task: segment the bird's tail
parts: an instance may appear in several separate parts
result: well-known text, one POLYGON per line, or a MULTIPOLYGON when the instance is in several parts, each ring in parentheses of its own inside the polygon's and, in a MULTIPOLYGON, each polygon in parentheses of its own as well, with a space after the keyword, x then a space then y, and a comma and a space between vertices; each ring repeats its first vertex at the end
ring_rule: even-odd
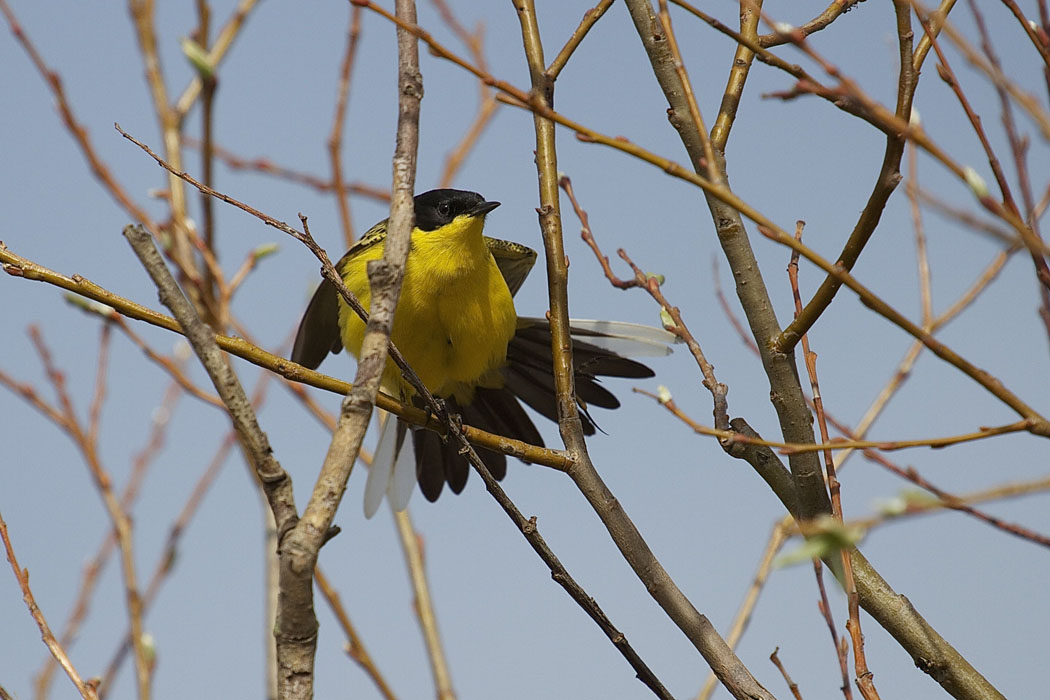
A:
MULTIPOLYGON (((501 369, 502 387, 475 387, 472 401, 460 406, 454 398, 445 399, 450 412, 461 414, 464 423, 492 433, 540 446, 544 444, 540 434, 521 402, 553 421, 558 419, 549 323, 540 318, 519 318, 517 332, 508 345, 507 362, 501 369)), ((572 335, 575 385, 584 433, 594 435, 597 427, 588 410, 591 405, 612 410, 620 406, 620 400, 601 384, 601 377, 644 378, 655 376, 651 368, 629 357, 655 357, 669 354, 676 337, 668 331, 637 324, 573 319, 569 322, 572 335)), ((463 490, 469 473, 469 463, 453 444, 431 431, 412 430, 420 489, 428 500, 436 501, 446 482, 455 494, 463 490)), ((506 474, 506 456, 479 447, 478 454, 496 480, 506 474)))
MULTIPOLYGON (((519 318, 517 331, 508 345, 506 364, 500 370, 501 387, 474 386, 471 401, 460 403, 454 396, 444 397, 449 413, 460 415, 465 424, 493 433, 543 447, 543 439, 521 402, 553 421, 558 419, 549 323, 543 318, 519 318)), ((455 494, 463 491, 471 466, 456 444, 429 430, 417 429, 381 412, 381 433, 365 489, 365 515, 370 517, 377 511, 385 493, 395 511, 406 507, 417 479, 426 500, 436 501, 446 483, 455 494), (409 431, 413 439, 404 440, 409 431)), ((677 337, 667 331, 638 324, 571 319, 575 386, 585 435, 595 434, 597 427, 588 410, 591 405, 612 410, 620 406, 619 399, 601 384, 601 377, 648 378, 655 374, 648 366, 630 358, 668 355, 677 337)), ((480 447, 476 450, 491 474, 498 480, 506 475, 506 456, 480 447)))
POLYGON ((416 461, 411 441, 406 443, 405 438, 408 425, 385 411, 379 411, 380 435, 366 482, 364 504, 364 511, 366 518, 371 518, 377 512, 385 493, 394 511, 401 511, 406 507, 413 491, 416 478, 416 461))

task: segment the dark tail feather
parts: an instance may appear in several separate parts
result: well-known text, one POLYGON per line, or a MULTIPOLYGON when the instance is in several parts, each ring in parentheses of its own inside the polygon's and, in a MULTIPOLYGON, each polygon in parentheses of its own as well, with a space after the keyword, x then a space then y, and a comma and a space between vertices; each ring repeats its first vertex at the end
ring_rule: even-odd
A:
POLYGON ((444 486, 445 480, 445 444, 439 435, 431 431, 420 429, 414 429, 412 435, 417 467, 417 477, 420 488, 427 500, 432 502, 437 500, 444 486))
MULTIPOLYGON (((453 398, 445 399, 449 412, 459 413, 465 423, 485 431, 542 446, 543 440, 535 426, 511 392, 506 389, 477 388, 472 403, 461 408, 453 398)), ((453 443, 444 441, 433 431, 415 430, 413 434, 419 484, 424 495, 430 501, 437 500, 446 482, 454 493, 461 493, 469 476, 470 464, 453 443)), ((506 474, 506 458, 503 454, 478 447, 477 452, 494 478, 501 480, 506 474)))

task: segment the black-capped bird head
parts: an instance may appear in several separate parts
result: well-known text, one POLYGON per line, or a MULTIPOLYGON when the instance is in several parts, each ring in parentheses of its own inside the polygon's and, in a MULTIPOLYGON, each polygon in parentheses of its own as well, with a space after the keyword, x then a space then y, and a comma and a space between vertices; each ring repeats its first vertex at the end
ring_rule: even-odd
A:
POLYGON ((414 200, 416 227, 423 231, 433 231, 454 221, 457 217, 478 218, 483 219, 487 213, 500 206, 500 202, 485 200, 479 193, 452 189, 436 189, 417 195, 414 200))

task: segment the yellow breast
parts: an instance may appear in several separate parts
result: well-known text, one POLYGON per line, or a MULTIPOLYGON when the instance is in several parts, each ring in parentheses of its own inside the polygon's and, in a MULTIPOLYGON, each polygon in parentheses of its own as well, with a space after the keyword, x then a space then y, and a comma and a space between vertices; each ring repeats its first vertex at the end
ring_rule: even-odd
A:
MULTIPOLYGON (((469 402, 472 389, 505 362, 507 345, 515 332, 516 316, 510 292, 483 239, 483 220, 460 217, 450 224, 432 232, 413 231, 412 244, 392 331, 392 340, 431 392, 440 397, 454 396, 462 402, 469 402)), ((384 246, 380 243, 366 249, 345 263, 341 271, 348 288, 369 308, 371 299, 366 272, 367 262, 381 257, 384 246)), ((365 325, 345 304, 340 302, 340 322, 343 344, 354 356, 359 356, 365 325)), ((383 390, 396 396, 409 397, 413 393, 389 359, 383 380, 383 390)))

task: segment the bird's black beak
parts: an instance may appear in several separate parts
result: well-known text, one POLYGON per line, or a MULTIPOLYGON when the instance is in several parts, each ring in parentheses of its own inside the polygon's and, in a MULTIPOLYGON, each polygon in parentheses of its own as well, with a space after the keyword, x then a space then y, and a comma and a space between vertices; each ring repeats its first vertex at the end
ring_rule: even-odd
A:
POLYGON ((483 217, 496 208, 500 206, 501 203, 497 201, 483 201, 468 212, 471 217, 483 217))

